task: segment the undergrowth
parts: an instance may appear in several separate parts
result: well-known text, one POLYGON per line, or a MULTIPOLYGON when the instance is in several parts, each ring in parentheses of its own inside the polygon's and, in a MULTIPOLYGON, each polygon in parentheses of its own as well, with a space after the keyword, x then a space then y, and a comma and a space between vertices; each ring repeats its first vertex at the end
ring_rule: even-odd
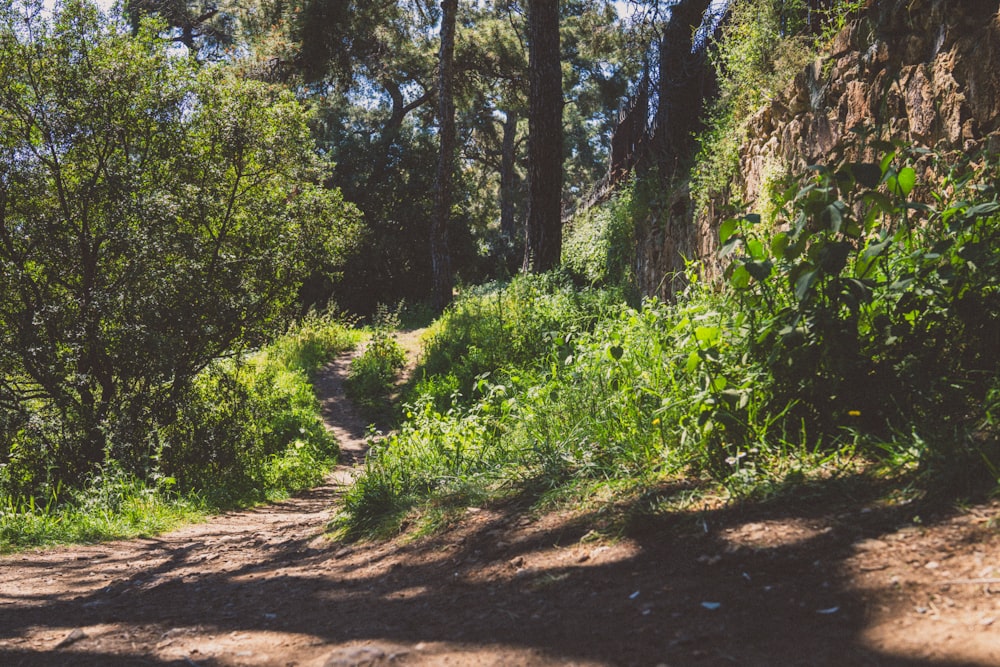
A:
POLYGON ((390 311, 386 305, 378 305, 372 330, 365 344, 363 353, 352 360, 345 386, 347 394, 371 421, 385 421, 391 409, 389 398, 400 372, 405 366, 406 357, 405 352, 395 338, 395 331, 400 327, 400 313, 390 311))
POLYGON ((139 475, 112 462, 99 469, 80 489, 48 485, 29 493, 12 493, 10 480, 18 474, 17 460, 0 469, 7 490, 0 495, 0 551, 54 543, 87 542, 154 534, 212 511, 286 497, 289 493, 316 485, 336 462, 338 446, 322 425, 318 403, 312 390, 311 377, 323 363, 357 343, 358 333, 328 317, 311 315, 268 346, 246 357, 218 361, 195 378, 190 394, 171 423, 148 437, 155 450, 148 469, 139 475))
MULTIPOLYGON (((866 4, 863 0, 834 0, 821 9, 812 8, 805 0, 732 0, 719 33, 711 42, 708 52, 716 73, 719 93, 708 112, 706 128, 699 136, 699 150, 691 176, 692 196, 699 210, 704 210, 709 201, 728 191, 739 169, 739 149, 746 135, 746 125, 756 112, 781 93, 798 74, 866 4)), ((739 193, 728 192, 738 198, 739 193)))
POLYGON ((438 516, 445 510, 529 489, 537 498, 558 497, 561 491, 600 483, 605 488, 654 488, 668 480, 683 480, 732 498, 767 497, 810 482, 864 469, 914 477, 923 491, 963 498, 995 488, 1000 474, 998 362, 994 351, 1000 348, 1000 205, 996 188, 1000 166, 983 155, 972 160, 881 144, 879 161, 817 167, 780 194, 773 224, 751 214, 721 225, 722 259, 730 264, 725 285, 702 283, 692 266, 687 290, 674 304, 650 300, 633 309, 609 291, 574 290, 556 276, 526 277, 467 294, 430 329, 421 381, 413 389, 401 431, 375 445, 362 474, 347 495, 339 527, 353 534, 390 529, 411 515, 438 516), (913 164, 929 177, 918 185, 913 164))

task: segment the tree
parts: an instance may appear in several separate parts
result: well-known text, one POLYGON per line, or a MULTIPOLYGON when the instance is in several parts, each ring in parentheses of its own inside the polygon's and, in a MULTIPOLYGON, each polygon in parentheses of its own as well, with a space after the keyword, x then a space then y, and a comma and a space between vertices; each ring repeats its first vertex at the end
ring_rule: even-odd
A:
POLYGON ((670 16, 665 25, 659 47, 659 101, 655 141, 657 152, 656 158, 664 175, 671 173, 679 161, 688 159, 694 151, 693 135, 700 127, 702 112, 712 81, 704 49, 696 49, 693 42, 695 31, 701 24, 711 4, 710 0, 680 0, 671 6, 670 16))
POLYGON ((221 66, 196 67, 157 35, 163 25, 143 21, 136 32, 118 17, 107 19, 87 0, 69 0, 48 17, 37 0, 28 0, 0 9, 0 262, 4 277, 0 289, 0 436, 9 443, 6 462, 47 450, 61 480, 73 482, 109 456, 136 466, 153 451, 143 448, 158 425, 169 424, 193 377, 214 359, 260 342, 282 324, 302 279, 317 263, 344 252, 355 233, 354 217, 336 190, 322 187, 326 172, 314 154, 305 111, 291 93, 237 77, 221 66))
POLYGON ((431 255, 433 279, 432 302, 435 308, 441 310, 451 302, 453 288, 450 257, 448 243, 448 230, 451 214, 451 195, 456 146, 455 109, 453 94, 455 39, 457 0, 443 0, 442 7, 438 85, 440 155, 437 168, 434 217, 431 228, 431 255))
POLYGON ((561 213, 563 142, 562 110, 563 106, 559 24, 559 2, 552 0, 528 0, 529 95, 529 126, 528 149, 529 195, 524 270, 537 273, 544 272, 558 265, 561 252, 561 213))
POLYGON ((220 3, 201 0, 126 0, 125 5, 127 14, 134 31, 138 31, 143 18, 156 17, 163 21, 172 41, 182 44, 192 53, 197 54, 203 51, 214 53, 231 44, 234 37, 235 21, 233 13, 220 7, 220 3))
MULTIPOLYGON (((439 45, 434 29, 439 17, 421 2, 334 0, 304 0, 289 3, 282 28, 289 35, 289 51, 280 54, 299 74, 291 79, 298 94, 307 95, 318 111, 313 127, 317 143, 336 163, 334 179, 347 198, 362 210, 366 222, 364 238, 345 266, 336 288, 337 306, 363 314, 373 314, 378 303, 428 300, 433 284, 430 241, 434 209, 435 177, 440 148, 435 125, 434 73, 439 45)), ((332 297, 332 290, 317 286, 310 298, 321 303, 332 297)))

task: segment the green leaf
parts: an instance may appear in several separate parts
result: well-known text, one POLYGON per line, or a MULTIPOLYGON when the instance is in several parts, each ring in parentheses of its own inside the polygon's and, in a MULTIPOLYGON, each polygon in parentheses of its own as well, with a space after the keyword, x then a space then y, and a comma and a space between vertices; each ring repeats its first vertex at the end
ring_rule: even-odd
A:
POLYGON ((965 212, 965 216, 968 218, 973 218, 983 216, 987 216, 1000 210, 1000 205, 996 202, 988 202, 970 207, 965 212))
POLYGON ((889 213, 893 211, 895 207, 890 199, 881 192, 866 192, 862 197, 862 201, 882 213, 889 213))
POLYGON ((800 302, 805 300, 810 291, 817 280, 819 275, 819 269, 814 269, 803 272, 795 281, 795 293, 796 297, 800 302))
POLYGON ((771 255, 776 259, 780 259, 784 257, 785 250, 788 248, 789 242, 789 235, 785 232, 780 232, 773 237, 770 244, 771 255))
POLYGON ((720 245, 725 245, 736 232, 738 228, 739 220, 730 218, 724 221, 720 227, 719 235, 720 245))
POLYGON ((848 257, 853 247, 849 242, 838 242, 826 244, 822 249, 819 260, 821 266, 826 273, 833 275, 837 275, 843 270, 846 265, 848 257))
POLYGON ((760 262, 751 262, 745 265, 748 272, 756 281, 765 281, 771 274, 772 266, 770 262, 766 261, 762 261, 760 262))
POLYGON ((785 248, 784 254, 784 258, 786 261, 790 261, 794 260, 800 256, 807 246, 808 237, 804 234, 800 236, 792 243, 785 248))
POLYGON ((718 253, 720 258, 725 258, 732 254, 739 246, 743 239, 739 235, 735 235, 730 237, 727 241, 722 244, 718 253))
POLYGON ((870 244, 865 249, 862 255, 863 259, 868 259, 876 257, 882 254, 885 250, 892 242, 892 238, 890 237, 879 242, 870 244))
POLYGON ((891 165, 897 154, 893 151, 886 154, 883 158, 880 163, 880 167, 883 177, 888 173, 891 165))
POLYGON ((695 334, 696 340, 702 343, 713 343, 719 339, 721 335, 721 331, 720 327, 704 326, 700 326, 695 329, 695 334))
POLYGON ((744 264, 739 264, 735 266, 729 279, 732 287, 736 289, 746 289, 750 285, 751 276, 748 270, 744 264))
POLYGON ((696 351, 690 353, 687 358, 685 366, 685 370, 689 373, 693 374, 696 371, 701 359, 700 355, 696 351))
POLYGON ((821 219, 826 227, 835 233, 839 233, 843 220, 843 216, 842 209, 844 206, 842 202, 837 201, 827 206, 823 211, 821 215, 821 219))
POLYGON ((916 180, 916 173, 914 169, 907 167, 896 172, 890 171, 886 180, 888 186, 890 191, 897 196, 904 197, 908 196, 915 186, 916 180))
POLYGON ((910 167, 906 167, 899 171, 897 181, 903 196, 908 196, 915 186, 916 182, 916 171, 910 167))

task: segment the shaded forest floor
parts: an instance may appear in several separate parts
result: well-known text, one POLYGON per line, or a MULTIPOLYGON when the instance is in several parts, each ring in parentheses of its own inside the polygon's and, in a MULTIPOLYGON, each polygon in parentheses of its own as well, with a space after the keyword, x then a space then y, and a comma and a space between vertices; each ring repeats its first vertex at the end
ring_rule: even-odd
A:
POLYGON ((810 487, 779 501, 663 514, 633 522, 620 539, 601 536, 609 513, 628 514, 628 507, 535 514, 529 498, 510 498, 501 505, 470 510, 450 527, 433 536, 368 543, 336 543, 321 535, 335 512, 337 498, 363 456, 366 425, 343 398, 342 381, 351 358, 345 355, 329 366, 317 383, 327 418, 343 446, 343 464, 323 486, 282 503, 224 515, 151 539, 25 552, 0 559, 0 665, 254 665, 335 667, 353 665, 1000 665, 1000 502, 956 509, 881 502, 887 490, 847 479, 810 487))

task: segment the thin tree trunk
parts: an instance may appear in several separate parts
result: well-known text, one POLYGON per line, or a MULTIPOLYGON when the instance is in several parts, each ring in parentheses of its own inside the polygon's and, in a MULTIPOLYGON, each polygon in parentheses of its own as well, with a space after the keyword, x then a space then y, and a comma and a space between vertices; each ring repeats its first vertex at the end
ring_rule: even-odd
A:
POLYGON ((431 230, 431 243, 433 286, 432 300, 435 308, 441 310, 451 302, 453 289, 448 233, 452 198, 452 184, 456 147, 455 111, 453 96, 453 77, 457 0, 442 0, 442 16, 438 83, 439 105, 439 129, 440 151, 436 177, 435 212, 431 230))
POLYGON ((517 143, 516 139, 518 118, 516 113, 508 110, 503 126, 503 135, 501 160, 500 209, 500 227, 502 235, 509 240, 513 240, 516 233, 514 197, 515 199, 516 176, 515 171, 517 143))
POLYGON ((563 102, 560 58, 559 3, 555 0, 528 0, 529 75, 530 79, 528 155, 529 193, 524 270, 540 274, 559 265, 561 251, 561 197, 563 174, 563 139, 562 116, 563 102))

